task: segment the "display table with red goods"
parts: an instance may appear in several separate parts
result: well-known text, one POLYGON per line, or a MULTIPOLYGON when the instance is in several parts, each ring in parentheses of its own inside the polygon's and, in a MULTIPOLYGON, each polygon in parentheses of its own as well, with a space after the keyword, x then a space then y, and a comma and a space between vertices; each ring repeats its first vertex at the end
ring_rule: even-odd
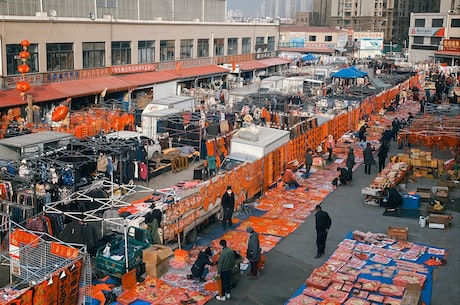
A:
POLYGON ((433 272, 436 267, 444 264, 447 253, 446 249, 433 247, 405 241, 397 241, 389 238, 384 234, 365 233, 357 231, 349 233, 339 245, 336 250, 322 266, 315 269, 306 281, 288 301, 285 305, 310 304, 344 304, 348 305, 393 304, 404 304, 402 299, 408 295, 414 284, 419 285, 421 292, 421 301, 427 305, 431 304, 431 299, 433 280, 433 272))

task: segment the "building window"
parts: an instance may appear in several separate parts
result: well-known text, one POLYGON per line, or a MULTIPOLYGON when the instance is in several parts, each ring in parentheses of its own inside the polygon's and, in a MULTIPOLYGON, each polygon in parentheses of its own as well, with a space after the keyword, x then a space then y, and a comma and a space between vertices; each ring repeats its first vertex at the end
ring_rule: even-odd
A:
POLYGON ((73 48, 73 43, 46 43, 47 55, 47 70, 50 71, 69 70, 74 69, 74 62, 73 55, 74 57, 73 48))
POLYGON ((275 51, 275 37, 273 36, 269 36, 268 39, 267 51, 275 51))
POLYGON ((161 40, 160 43, 160 61, 170 61, 175 59, 175 41, 173 40, 161 40))
POLYGON ((424 37, 422 36, 414 36, 414 40, 413 38, 414 44, 419 44, 423 45, 424 43, 424 37))
POLYGON ((94 68, 105 67, 105 42, 82 42, 83 56, 83 68, 94 68))
POLYGON ((209 39, 198 39, 197 44, 197 48, 198 56, 199 58, 204 57, 209 57, 209 39))
POLYGON ((124 65, 131 64, 131 49, 130 42, 128 41, 115 41, 111 43, 112 49, 112 65, 124 65))
POLYGON ((227 51, 227 55, 231 55, 238 54, 238 38, 228 38, 228 44, 227 51))
POLYGON ((243 37, 242 40, 242 53, 245 54, 251 53, 251 38, 249 37, 243 37))
POLYGON ((460 19, 451 19, 451 27, 460 27, 460 19))
POLYGON ((193 58, 193 40, 191 39, 182 39, 180 42, 180 59, 184 59, 193 58))
POLYGON ((443 19, 432 19, 432 27, 442 27, 443 25, 443 19))
POLYGON ((325 42, 331 42, 332 40, 332 36, 330 35, 326 35, 325 38, 325 42))
POLYGON ((222 38, 216 38, 218 39, 214 39, 214 56, 223 56, 224 54, 224 39, 222 38))
MULTIPOLYGON (((22 65, 23 63, 19 57, 19 53, 23 50, 21 44, 6 44, 7 68, 7 75, 13 75, 21 73, 17 70, 19 65, 22 65)), ((30 68, 30 73, 35 73, 39 72, 38 49, 38 44, 31 44, 27 50, 30 55, 26 63, 30 68)))
POLYGON ((312 35, 310 36, 309 37, 309 41, 316 41, 316 35, 312 35))
POLYGON ((425 27, 425 19, 415 19, 415 21, 414 26, 417 27, 425 27))
POLYGON ((430 40, 430 45, 437 46, 439 46, 440 42, 441 44, 442 37, 431 37, 430 40))
POLYGON ((150 63, 155 62, 155 41, 153 40, 149 40, 147 41, 138 41, 138 63, 150 63))

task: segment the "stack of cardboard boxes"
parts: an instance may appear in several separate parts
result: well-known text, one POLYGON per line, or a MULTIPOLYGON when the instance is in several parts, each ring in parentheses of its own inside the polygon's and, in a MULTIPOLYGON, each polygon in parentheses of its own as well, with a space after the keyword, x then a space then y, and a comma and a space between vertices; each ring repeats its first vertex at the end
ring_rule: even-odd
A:
POLYGON ((146 275, 153 276, 159 278, 168 271, 169 267, 169 260, 173 253, 172 249, 167 246, 159 245, 155 244, 144 250, 142 255, 146 270, 146 275))

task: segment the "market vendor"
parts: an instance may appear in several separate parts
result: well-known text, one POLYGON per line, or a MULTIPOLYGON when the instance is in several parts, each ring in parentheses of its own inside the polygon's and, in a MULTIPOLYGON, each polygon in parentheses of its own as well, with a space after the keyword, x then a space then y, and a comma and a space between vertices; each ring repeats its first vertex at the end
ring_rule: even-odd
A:
POLYGON ((286 169, 285 171, 281 173, 281 175, 283 179, 283 181, 287 187, 292 187, 296 188, 300 186, 301 185, 297 182, 296 177, 294 171, 290 169, 286 169))
POLYGON ((381 206, 385 207, 389 211, 393 211, 397 209, 401 206, 403 202, 403 198, 397 190, 393 187, 385 187, 382 196, 383 194, 384 198, 381 203, 381 206))

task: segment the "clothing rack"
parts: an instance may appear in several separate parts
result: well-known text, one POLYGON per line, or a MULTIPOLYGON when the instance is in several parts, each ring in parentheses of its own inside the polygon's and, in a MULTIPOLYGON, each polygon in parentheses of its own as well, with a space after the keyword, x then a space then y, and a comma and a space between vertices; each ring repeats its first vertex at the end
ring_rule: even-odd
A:
POLYGON ((20 223, 28 219, 29 218, 34 216, 34 208, 33 206, 25 205, 22 204, 9 201, 1 201, 0 204, 0 212, 3 212, 10 215, 13 221, 20 223))

